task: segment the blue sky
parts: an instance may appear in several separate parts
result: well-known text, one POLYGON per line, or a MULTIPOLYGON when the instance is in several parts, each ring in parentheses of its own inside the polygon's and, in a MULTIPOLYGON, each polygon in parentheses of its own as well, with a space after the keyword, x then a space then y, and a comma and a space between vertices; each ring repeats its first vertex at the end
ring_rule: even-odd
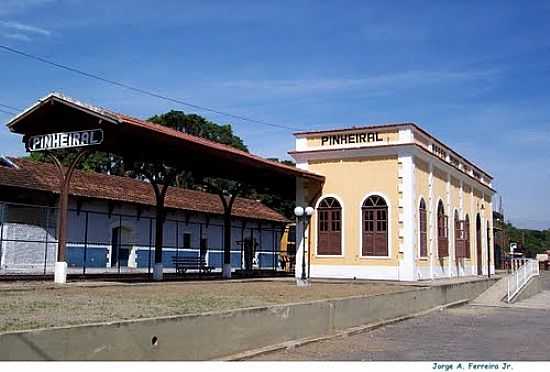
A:
MULTIPOLYGON (((296 128, 319 129, 368 123, 414 121, 495 176, 495 186, 503 197, 507 217, 518 226, 538 228, 550 228, 550 24, 550 2, 456 1, 212 1, 0 0, 0 43, 123 82, 213 108, 296 128)), ((0 50, 0 103, 23 108, 54 89, 79 99, 143 118, 172 109, 188 109, 32 62, 0 50)), ((266 127, 198 111, 213 121, 232 124, 254 153, 283 158, 294 145, 290 130, 266 127)), ((0 154, 23 155, 21 139, 0 126, 0 154)), ((1 123, 10 117, 0 112, 1 123)))

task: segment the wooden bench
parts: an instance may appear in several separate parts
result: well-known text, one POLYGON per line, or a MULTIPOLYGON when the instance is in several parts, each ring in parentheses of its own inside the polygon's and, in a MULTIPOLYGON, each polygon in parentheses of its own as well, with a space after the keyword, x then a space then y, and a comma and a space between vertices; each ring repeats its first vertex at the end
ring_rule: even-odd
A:
POLYGON ((204 257, 198 256, 173 256, 171 261, 175 264, 176 272, 179 274, 184 274, 188 270, 197 270, 201 273, 209 273, 212 271, 213 267, 207 265, 204 257))

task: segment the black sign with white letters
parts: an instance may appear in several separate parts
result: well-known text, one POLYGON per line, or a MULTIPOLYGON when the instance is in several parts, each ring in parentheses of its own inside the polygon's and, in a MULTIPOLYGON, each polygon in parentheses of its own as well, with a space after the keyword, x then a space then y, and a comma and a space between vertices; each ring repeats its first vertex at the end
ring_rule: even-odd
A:
POLYGON ((31 136, 27 141, 27 150, 32 152, 37 151, 54 150, 98 145, 102 143, 104 138, 103 129, 95 129, 93 130, 89 130, 70 132, 54 133, 31 136))

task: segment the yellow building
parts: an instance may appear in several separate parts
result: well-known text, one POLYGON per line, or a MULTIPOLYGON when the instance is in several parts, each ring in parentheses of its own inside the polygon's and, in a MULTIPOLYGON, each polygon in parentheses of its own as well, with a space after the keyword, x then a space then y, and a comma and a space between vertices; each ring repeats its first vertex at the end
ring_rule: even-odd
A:
POLYGON ((290 152, 298 167, 327 177, 321 188, 297 182, 297 205, 316 207, 303 242, 301 226, 297 226, 297 255, 296 276, 300 278, 303 249, 305 244, 308 271, 312 277, 405 280, 409 281, 447 277, 486 275, 488 266, 494 273, 494 255, 492 237, 492 198, 495 192, 491 184, 491 176, 413 123, 404 123, 296 133, 296 149, 290 152))

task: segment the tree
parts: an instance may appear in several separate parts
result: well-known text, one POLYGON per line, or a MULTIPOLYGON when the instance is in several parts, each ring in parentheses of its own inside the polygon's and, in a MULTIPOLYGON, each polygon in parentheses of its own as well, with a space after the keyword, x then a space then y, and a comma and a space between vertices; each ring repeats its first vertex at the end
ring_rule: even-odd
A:
POLYGON ((248 153, 248 149, 241 138, 234 134, 230 124, 219 125, 209 121, 199 115, 193 114, 186 114, 182 111, 176 111, 172 110, 164 114, 152 116, 148 121, 175 129, 179 131, 231 146, 248 153))
POLYGON ((550 250, 550 229, 543 230, 523 229, 517 228, 510 223, 507 223, 505 227, 510 240, 517 242, 526 249, 530 257, 535 257, 537 253, 542 253, 547 250, 550 250))
MULTIPOLYGON (((123 175, 125 169, 123 161, 121 157, 103 152, 97 151, 93 151, 84 157, 78 164, 78 169, 116 175, 123 175)), ((74 155, 75 151, 73 150, 56 150, 55 154, 62 164, 66 166, 69 164, 74 155)), ((43 162, 49 162, 52 160, 43 152, 34 152, 30 154, 30 159, 33 160, 43 162)))
MULTIPOLYGON (((264 189, 259 192, 253 192, 251 196, 255 199, 260 201, 267 206, 280 213, 287 218, 292 220, 295 218, 294 213, 295 204, 295 200, 291 200, 283 198, 278 194, 272 190, 268 188, 269 189, 264 189)), ((280 160, 276 158, 269 158, 268 160, 276 161, 289 166, 295 166, 295 163, 289 160, 280 160)))

